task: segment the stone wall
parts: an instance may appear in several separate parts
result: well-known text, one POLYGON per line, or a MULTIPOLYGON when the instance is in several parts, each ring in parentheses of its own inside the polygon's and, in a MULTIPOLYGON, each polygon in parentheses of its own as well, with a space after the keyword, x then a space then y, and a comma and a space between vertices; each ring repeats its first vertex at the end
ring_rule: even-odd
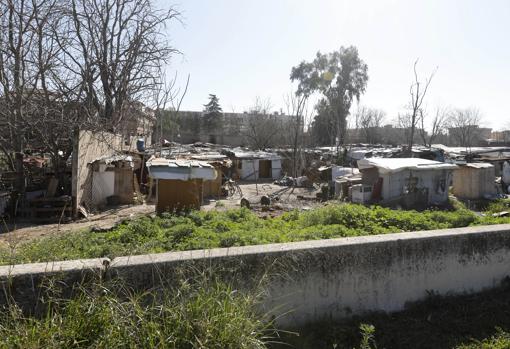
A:
MULTIPOLYGON (((452 294, 478 291, 496 286, 510 274, 510 224, 433 231, 405 233, 290 243, 165 253, 115 258, 109 264, 107 260, 96 260, 83 263, 82 272, 100 269, 103 278, 123 278, 134 289, 147 289, 160 284, 162 280, 171 284, 177 274, 192 264, 195 269, 203 267, 220 271, 225 278, 231 278, 241 289, 255 287, 263 276, 268 292, 263 301, 263 309, 279 317, 277 321, 280 326, 293 327, 327 318, 337 319, 370 311, 397 311, 403 309, 407 303, 424 299, 431 290, 440 294, 452 294)), ((37 280, 47 271, 48 263, 28 266, 3 267, 0 271, 0 279, 13 279, 17 289, 14 295, 22 295, 24 300, 37 296, 37 280), (7 270, 18 270, 8 276, 7 270)), ((80 268, 80 261, 70 261, 57 264, 62 273, 74 273, 71 282, 77 281, 76 268, 80 268)))

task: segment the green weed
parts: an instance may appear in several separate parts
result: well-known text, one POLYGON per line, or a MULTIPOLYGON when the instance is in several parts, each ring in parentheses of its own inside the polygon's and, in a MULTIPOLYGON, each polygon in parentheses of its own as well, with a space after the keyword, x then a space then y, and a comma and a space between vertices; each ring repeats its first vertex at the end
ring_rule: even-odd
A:
POLYGON ((266 344, 274 334, 270 321, 256 311, 257 296, 249 292, 244 293, 238 292, 227 284, 215 280, 209 281, 204 279, 197 282, 182 282, 177 288, 164 288, 142 293, 129 292, 118 285, 95 285, 87 287, 81 286, 73 298, 67 300, 49 296, 45 301, 48 309, 40 316, 26 316, 14 304, 0 312, 0 348, 189 348, 248 348, 253 349, 266 348, 266 344))
POLYGON ((305 212, 292 211, 276 218, 262 219, 248 209, 240 209, 208 212, 194 211, 185 215, 165 214, 160 217, 144 217, 121 224, 110 231, 102 232, 84 231, 44 238, 16 246, 13 253, 12 249, 0 249, 0 264, 4 264, 104 257, 112 258, 116 256, 171 251, 240 246, 355 236, 462 227, 473 225, 506 223, 510 222, 510 217, 479 216, 459 204, 453 211, 430 210, 419 212, 415 211, 393 210, 377 206, 369 207, 352 204, 331 205, 305 212))

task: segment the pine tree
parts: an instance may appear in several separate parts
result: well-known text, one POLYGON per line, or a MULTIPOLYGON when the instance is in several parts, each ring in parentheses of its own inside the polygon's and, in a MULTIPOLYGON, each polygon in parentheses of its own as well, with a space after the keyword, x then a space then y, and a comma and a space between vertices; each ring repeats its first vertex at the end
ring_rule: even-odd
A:
POLYGON ((219 100, 217 96, 213 94, 209 94, 209 97, 210 101, 206 104, 204 105, 205 109, 204 108, 205 115, 212 115, 210 114, 217 115, 221 115, 222 111, 222 109, 220 105, 219 104, 219 100))
POLYGON ((219 100, 217 96, 213 94, 209 94, 209 102, 203 106, 205 107, 204 111, 204 127, 210 131, 216 131, 221 128, 222 122, 222 109, 219 103, 219 100))

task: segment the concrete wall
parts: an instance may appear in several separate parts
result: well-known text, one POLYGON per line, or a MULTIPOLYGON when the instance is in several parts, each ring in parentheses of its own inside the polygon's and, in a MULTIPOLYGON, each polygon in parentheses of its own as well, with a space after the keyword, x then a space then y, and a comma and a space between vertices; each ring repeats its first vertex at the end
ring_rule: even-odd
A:
MULTIPOLYGON (((121 277, 135 289, 147 289, 159 284, 163 280, 172 282, 185 266, 216 268, 235 281, 242 288, 248 288, 257 283, 261 275, 265 275, 268 292, 263 304, 264 310, 280 315, 289 312, 278 319, 279 325, 289 327, 298 326, 326 318, 336 319, 375 310, 392 312, 403 309, 406 303, 423 299, 431 290, 441 294, 473 292, 496 286, 510 274, 510 224, 504 225, 394 234, 268 245, 178 252, 115 258, 103 272, 107 278, 121 277)), ((26 299, 31 295, 35 297, 38 283, 28 282, 35 276, 41 275, 48 266, 39 264, 31 266, 13 267, 18 272, 12 275, 19 286, 16 295, 20 294, 26 299)), ((60 271, 70 262, 69 269, 75 274, 79 261, 60 262, 60 271)), ((105 260, 93 260, 83 270, 98 269, 105 260)), ((5 269, 0 269, 5 280, 5 269)))
POLYGON ((415 177, 417 180, 416 187, 419 189, 424 188, 428 188, 428 203, 433 204, 443 204, 447 202, 448 198, 448 190, 452 175, 452 171, 448 170, 425 170, 415 171, 406 170, 395 173, 380 175, 383 179, 382 197, 385 201, 394 199, 404 194, 404 189, 410 177, 415 177))
POLYGON ((123 149, 124 146, 122 136, 106 132, 94 132, 81 130, 75 134, 73 146, 72 165, 72 184, 73 212, 76 212, 78 205, 85 203, 90 206, 92 203, 92 172, 87 164, 100 157, 106 155, 111 155, 123 149))

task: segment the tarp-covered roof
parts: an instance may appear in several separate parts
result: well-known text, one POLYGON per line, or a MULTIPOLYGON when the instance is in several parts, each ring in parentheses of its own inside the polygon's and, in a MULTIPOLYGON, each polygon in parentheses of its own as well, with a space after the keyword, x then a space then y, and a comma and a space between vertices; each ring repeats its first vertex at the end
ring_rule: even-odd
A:
POLYGON ((374 167, 378 168, 380 173, 393 173, 405 170, 452 170, 458 167, 453 164, 444 163, 420 158, 370 158, 366 159, 358 160, 358 167, 360 170, 374 167))
POLYGON ((464 147, 450 147, 439 144, 433 144, 432 146, 443 150, 447 153, 453 155, 479 154, 483 154, 503 152, 510 152, 510 147, 472 147, 468 148, 464 147))
POLYGON ((108 165, 112 163, 120 161, 133 162, 133 158, 131 155, 123 154, 117 154, 113 155, 105 155, 101 156, 90 162, 91 164, 94 163, 98 162, 99 163, 103 163, 108 165))
POLYGON ((275 160, 280 160, 281 156, 275 153, 266 152, 262 151, 253 151, 247 150, 240 148, 236 148, 232 149, 225 149, 226 153, 234 156, 235 158, 240 159, 254 159, 275 160))
POLYGON ((495 167, 492 164, 488 163, 468 163, 461 165, 462 166, 479 169, 491 168, 495 167))
POLYGON ((214 167, 208 163, 203 161, 180 159, 150 158, 146 164, 151 177, 157 179, 177 179, 181 180, 200 179, 212 180, 216 178, 217 173, 214 167))

